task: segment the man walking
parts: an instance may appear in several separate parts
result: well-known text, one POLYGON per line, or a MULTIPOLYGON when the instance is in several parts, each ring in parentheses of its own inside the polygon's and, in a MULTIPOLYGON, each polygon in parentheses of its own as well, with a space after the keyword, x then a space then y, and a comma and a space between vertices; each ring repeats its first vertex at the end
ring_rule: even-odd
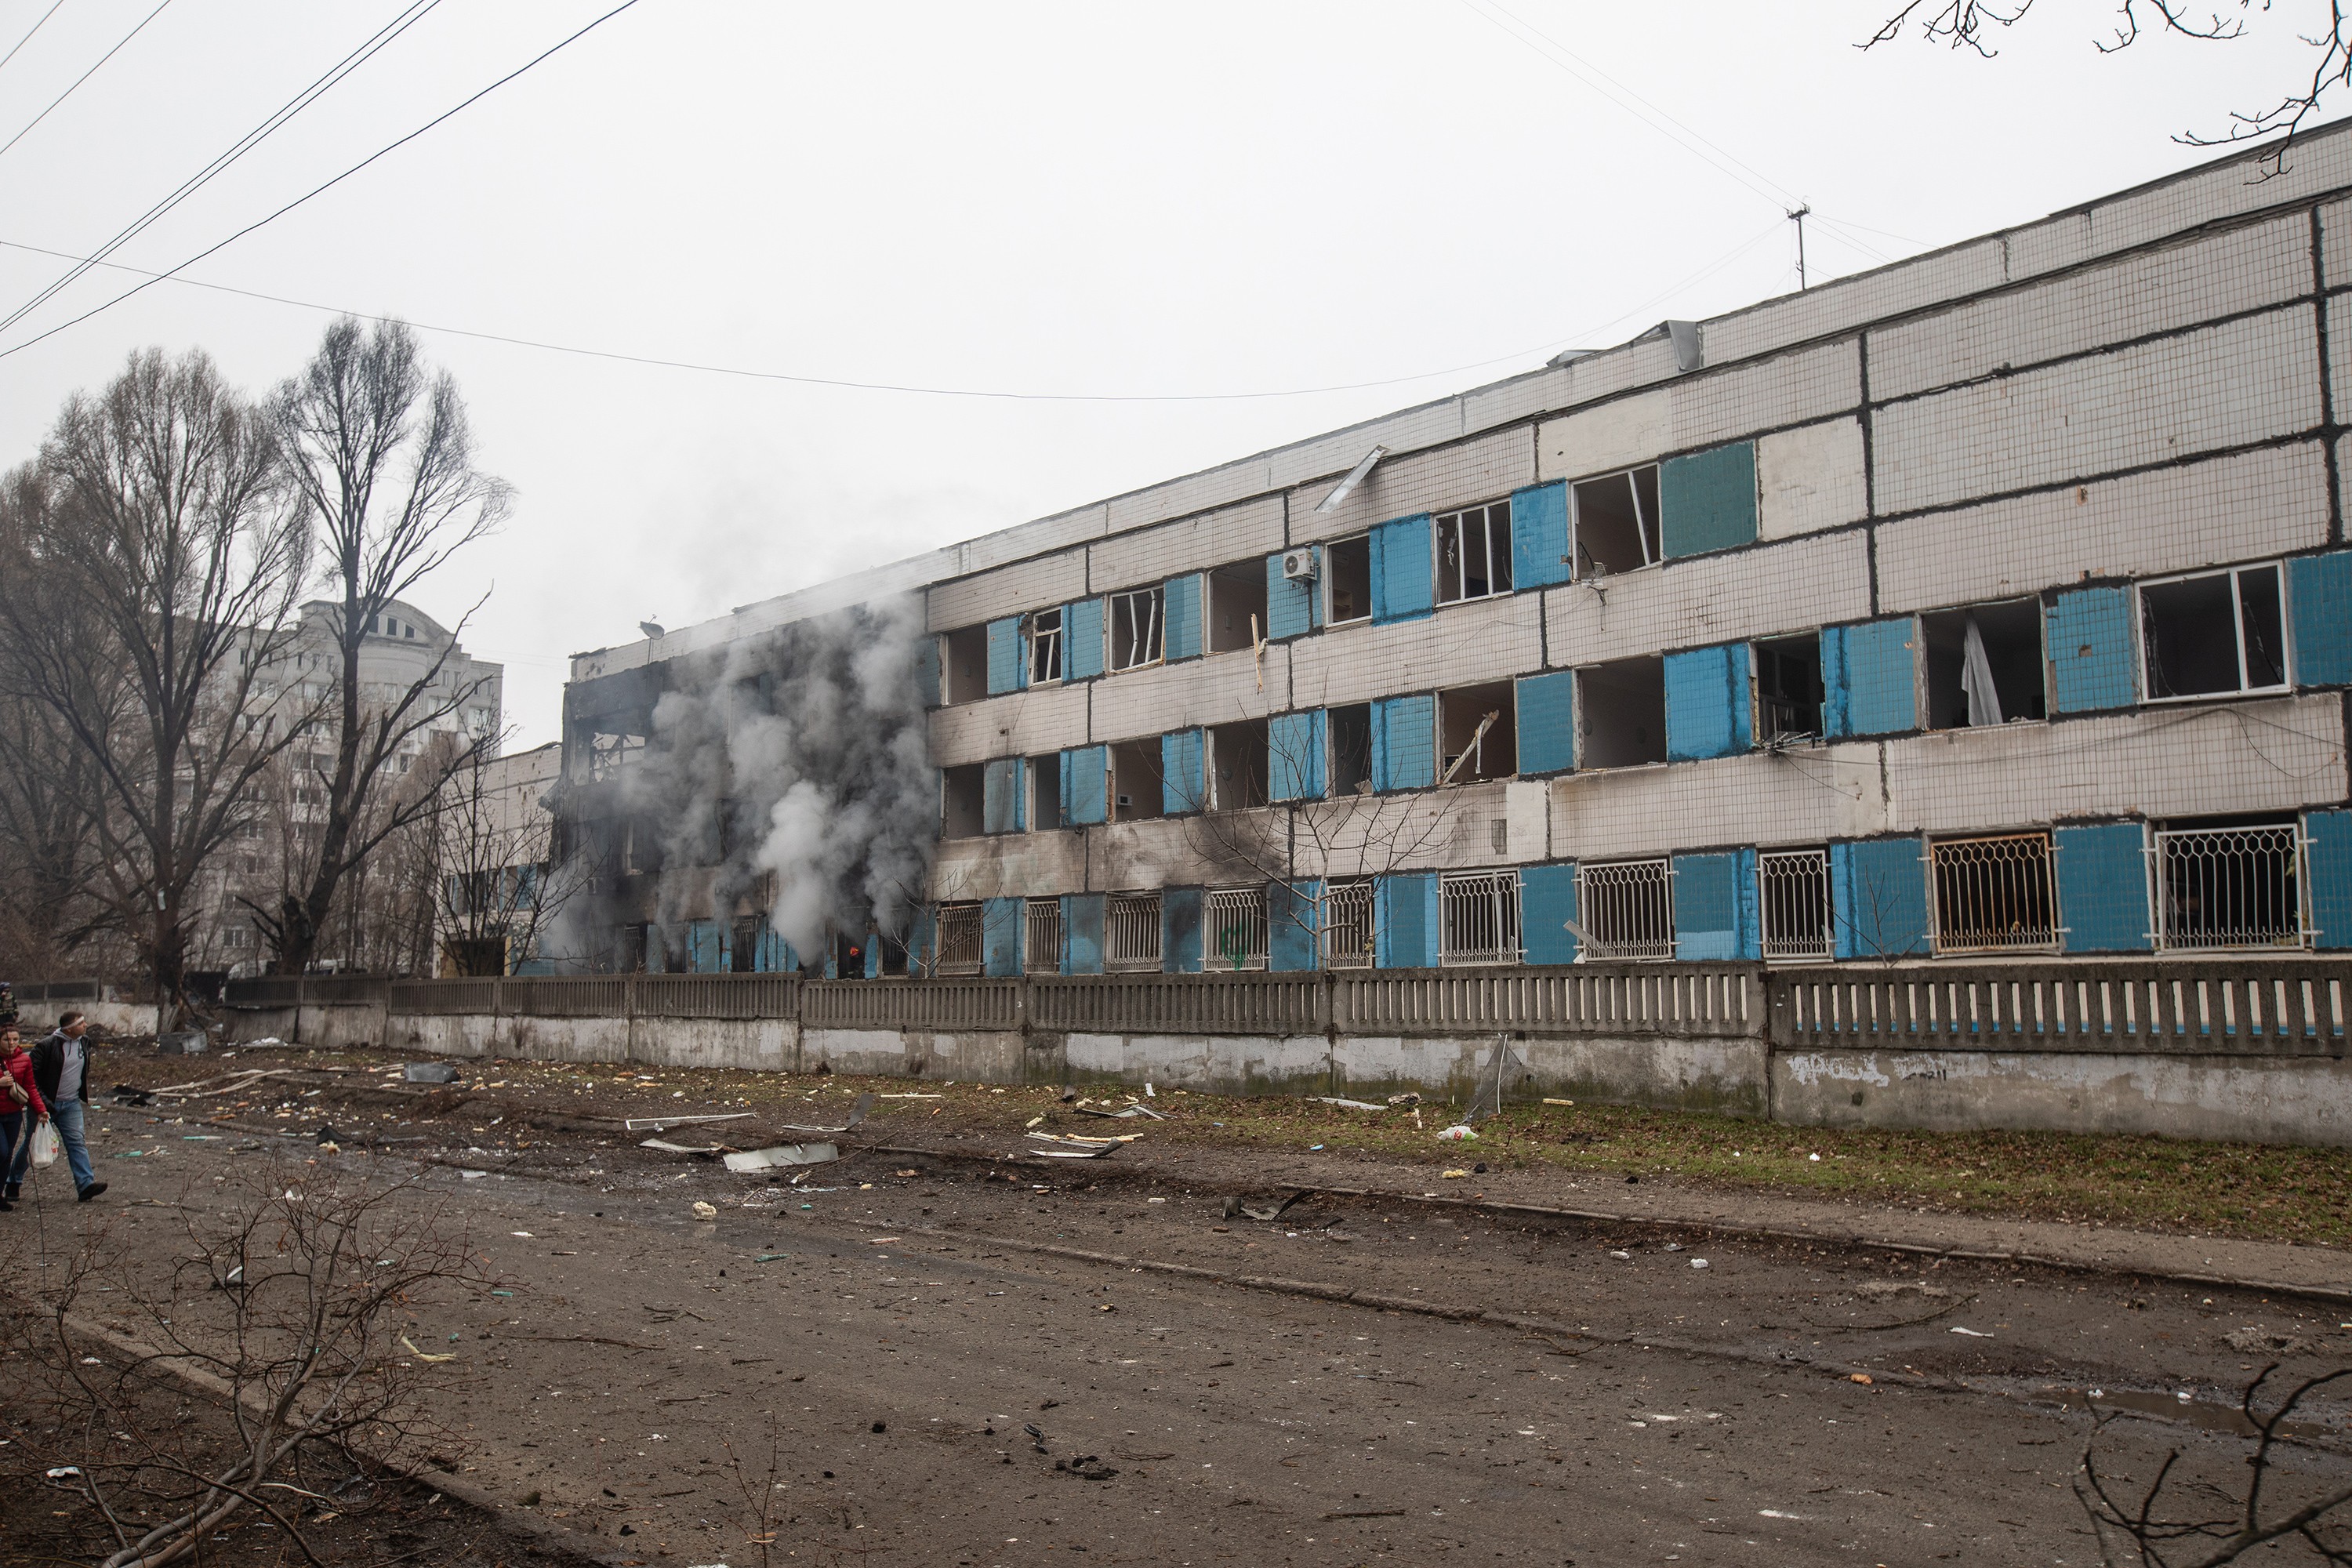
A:
MULTIPOLYGON (((37 1044, 32 1052, 34 1077, 68 1162, 80 1201, 88 1202, 107 1191, 107 1184, 96 1180, 85 1142, 86 1119, 91 1063, 83 1037, 89 1025, 79 1011, 66 1011, 57 1028, 37 1044)), ((13 1161, 5 1194, 11 1202, 17 1196, 23 1164, 13 1161)))

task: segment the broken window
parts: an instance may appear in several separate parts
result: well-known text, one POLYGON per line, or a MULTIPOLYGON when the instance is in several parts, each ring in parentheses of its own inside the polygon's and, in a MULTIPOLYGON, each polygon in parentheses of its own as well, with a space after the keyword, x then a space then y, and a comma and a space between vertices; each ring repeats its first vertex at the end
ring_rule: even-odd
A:
POLYGON ((1213 970, 1262 970, 1266 967, 1268 946, 1267 897, 1264 887, 1209 889, 1202 909, 1207 965, 1213 970))
POLYGON ((982 908, 977 903, 941 904, 937 910, 938 950, 935 968, 942 975, 976 974, 981 972, 982 958, 982 908))
POLYGON ((1580 957, 1594 960, 1651 960, 1673 958, 1675 948, 1672 884, 1668 860, 1660 858, 1579 866, 1577 872, 1580 957))
POLYGON ((757 917, 736 920, 732 922, 729 952, 730 973, 755 973, 757 969, 761 922, 757 917))
POLYGON ((1164 586, 1155 585, 1150 588, 1110 595, 1110 668, 1116 671, 1157 664, 1162 657, 1164 586))
POLYGON ((866 977, 866 950, 873 938, 871 932, 855 936, 846 932, 838 932, 834 938, 835 978, 845 980, 861 980, 866 977))
POLYGON ((2294 822, 2224 820, 2169 825, 2155 834, 2159 918, 2157 945, 2168 950, 2244 948, 2300 948, 2305 944, 2302 835, 2294 822))
POLYGON ((1579 765, 1588 770, 1665 762, 1666 747, 1663 659, 1653 656, 1592 667, 1579 672, 1577 705, 1580 733, 1579 765))
POLYGON ((1501 680, 1438 693, 1439 720, 1442 743, 1440 785, 1507 777, 1517 773, 1513 682, 1501 680))
POLYGON ((868 933, 867 942, 879 946, 879 972, 881 975, 905 977, 908 972, 908 950, 904 942, 887 931, 873 931, 868 933))
POLYGON ((637 816, 628 818, 626 826, 626 867, 631 873, 654 873, 663 870, 667 858, 667 851, 659 821, 651 816, 637 816))
POLYGON ((984 765, 977 763, 942 769, 942 811, 941 837, 950 839, 982 837, 985 829, 984 792, 984 765))
POLYGON ((1354 704, 1327 709, 1328 778, 1330 795, 1335 797, 1370 794, 1372 788, 1370 705, 1354 704))
POLYGON ((1832 956, 1832 933, 1827 856, 1823 848, 1759 852, 1758 862, 1760 889, 1762 956, 1769 961, 1825 960, 1832 956))
POLYGON ((616 928, 614 958, 614 972, 626 973, 645 972, 647 948, 648 930, 645 924, 628 924, 616 928))
POLYGON ((1517 963, 1521 958, 1520 886, 1517 870, 1444 875, 1440 880, 1441 938, 1440 961, 1444 965, 1517 963))
POLYGON ((1210 774, 1208 809, 1217 811, 1237 810, 1266 805, 1268 799, 1269 729, 1266 720, 1259 719, 1214 727, 1209 732, 1209 762, 1210 774))
MULTIPOLYGON (((1935 949, 1939 954, 2042 949, 2055 945, 2056 934, 2051 837, 2046 831, 1937 840, 1929 846, 1935 909, 1935 949)), ((1863 929, 1875 929, 1874 910, 1854 912, 1863 929)))
POLYGON ((941 696, 945 706, 977 701, 988 696, 988 656, 986 626, 977 626, 949 633, 941 637, 941 696))
POLYGON ((1267 574, 1262 560, 1220 567, 1207 574, 1207 653, 1246 650, 1264 639, 1267 617, 1267 574))
POLYGON ((1511 508, 1508 500, 1440 516, 1435 520, 1437 563, 1435 597, 1438 604, 1463 602, 1511 592, 1511 508))
POLYGON ((1759 643, 1754 647, 1757 702, 1756 737, 1759 744, 1769 744, 1777 740, 1820 737, 1823 732, 1822 714, 1823 694, 1818 637, 1810 637, 1759 643))
POLYGON ((2147 697, 2155 699, 2274 689, 2285 685, 2285 659, 2278 568, 2272 563, 2141 585, 2139 590, 2147 697))
POLYGON ((1375 958, 1374 893, 1372 882, 1369 879, 1327 884, 1323 899, 1322 934, 1323 959, 1327 968, 1371 967, 1375 958))
POLYGON ((1156 973, 1161 969, 1160 894, 1155 893, 1111 894, 1105 902, 1105 970, 1113 973, 1156 973))
POLYGON ((1925 639, 1929 729, 1940 730, 2046 718, 2042 606, 2036 599, 2023 599, 1927 614, 1919 617, 1925 639))
POLYGON ((1060 971, 1062 957, 1062 922, 1061 901, 1056 898, 1025 900, 1024 913, 1024 971, 1029 973, 1055 973, 1060 971))
POLYGON ((1323 545, 1323 562, 1326 579, 1326 621, 1330 626, 1369 618, 1371 613, 1370 536, 1361 535, 1323 545))
POLYGON ((1118 743, 1109 747, 1112 798, 1111 821, 1123 821, 1152 818, 1164 816, 1163 775, 1160 740, 1154 738, 1118 743))
POLYGON ((1063 609, 1056 607, 1033 613, 1027 619, 1029 684, 1034 686, 1061 681, 1064 672, 1063 609))
POLYGON ((1648 465, 1632 470, 1583 481, 1571 487, 1574 574, 1579 579, 1631 571, 1663 560, 1657 466, 1648 465))
POLYGON ((589 777, 592 783, 615 779, 642 757, 647 741, 643 734, 599 731, 592 735, 589 747, 589 777))
POLYGON ((1027 769, 1032 789, 1031 809, 1027 819, 1034 831, 1054 831, 1065 826, 1061 813, 1060 776, 1061 759, 1059 752, 1050 752, 1027 759, 1027 769))

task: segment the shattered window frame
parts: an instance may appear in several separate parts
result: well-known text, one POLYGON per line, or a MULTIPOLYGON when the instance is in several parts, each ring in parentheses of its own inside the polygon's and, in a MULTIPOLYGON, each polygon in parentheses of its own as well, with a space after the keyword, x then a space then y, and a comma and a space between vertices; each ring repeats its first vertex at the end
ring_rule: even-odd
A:
POLYGON ((1106 621, 1110 647, 1108 666, 1114 672, 1151 667, 1164 661, 1164 584, 1154 584, 1149 587, 1108 595, 1109 605, 1106 621))
POLYGON ((2155 703, 2209 700, 2218 697, 2271 694, 2291 690, 2293 669, 2283 563, 2275 560, 2145 580, 2134 584, 2141 694, 2145 701, 2155 703), (2190 691, 2158 690, 2163 659, 2156 618, 2162 611, 2151 607, 2149 595, 2194 584, 2227 579, 2236 658, 2237 685, 2190 691), (2247 579, 2270 578, 2269 626, 2263 627, 2276 638, 2276 647, 2267 650, 2275 665, 2278 679, 2259 685, 2251 683, 2254 672, 2247 634, 2247 579))
POLYGON ((1507 498, 1438 515, 1433 531, 1435 552, 1435 603, 1443 605, 1508 595, 1513 590, 1511 548, 1511 502, 1507 498), (1472 592, 1472 563, 1474 553, 1483 561, 1483 585, 1472 592))
POLYGON ((1066 666, 1064 644, 1064 612, 1060 606, 1033 612, 1026 619, 1028 671, 1028 682, 1032 687, 1059 683, 1064 678, 1066 666))

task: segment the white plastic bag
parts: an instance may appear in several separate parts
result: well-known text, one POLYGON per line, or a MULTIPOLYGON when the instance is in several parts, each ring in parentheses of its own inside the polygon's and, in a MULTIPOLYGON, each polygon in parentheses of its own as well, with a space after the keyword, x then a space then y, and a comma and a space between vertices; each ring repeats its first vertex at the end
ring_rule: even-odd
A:
POLYGON ((54 1126, 50 1121, 44 1120, 38 1125, 33 1135, 30 1161, 35 1167, 46 1167, 53 1164, 59 1156, 59 1141, 54 1126))

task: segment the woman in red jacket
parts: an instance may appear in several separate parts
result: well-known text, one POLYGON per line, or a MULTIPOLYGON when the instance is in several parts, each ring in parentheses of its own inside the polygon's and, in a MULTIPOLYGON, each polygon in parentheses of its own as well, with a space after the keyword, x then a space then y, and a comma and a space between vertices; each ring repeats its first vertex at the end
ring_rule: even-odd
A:
MULTIPOLYGON (((17 1028, 13 1026, 0 1026, 0 1173, 13 1173, 18 1164, 15 1156, 27 1149, 35 1127, 48 1114, 34 1078, 30 1054, 23 1047, 17 1028)), ((0 1212, 10 1211, 15 1205, 0 1195, 0 1212)))

